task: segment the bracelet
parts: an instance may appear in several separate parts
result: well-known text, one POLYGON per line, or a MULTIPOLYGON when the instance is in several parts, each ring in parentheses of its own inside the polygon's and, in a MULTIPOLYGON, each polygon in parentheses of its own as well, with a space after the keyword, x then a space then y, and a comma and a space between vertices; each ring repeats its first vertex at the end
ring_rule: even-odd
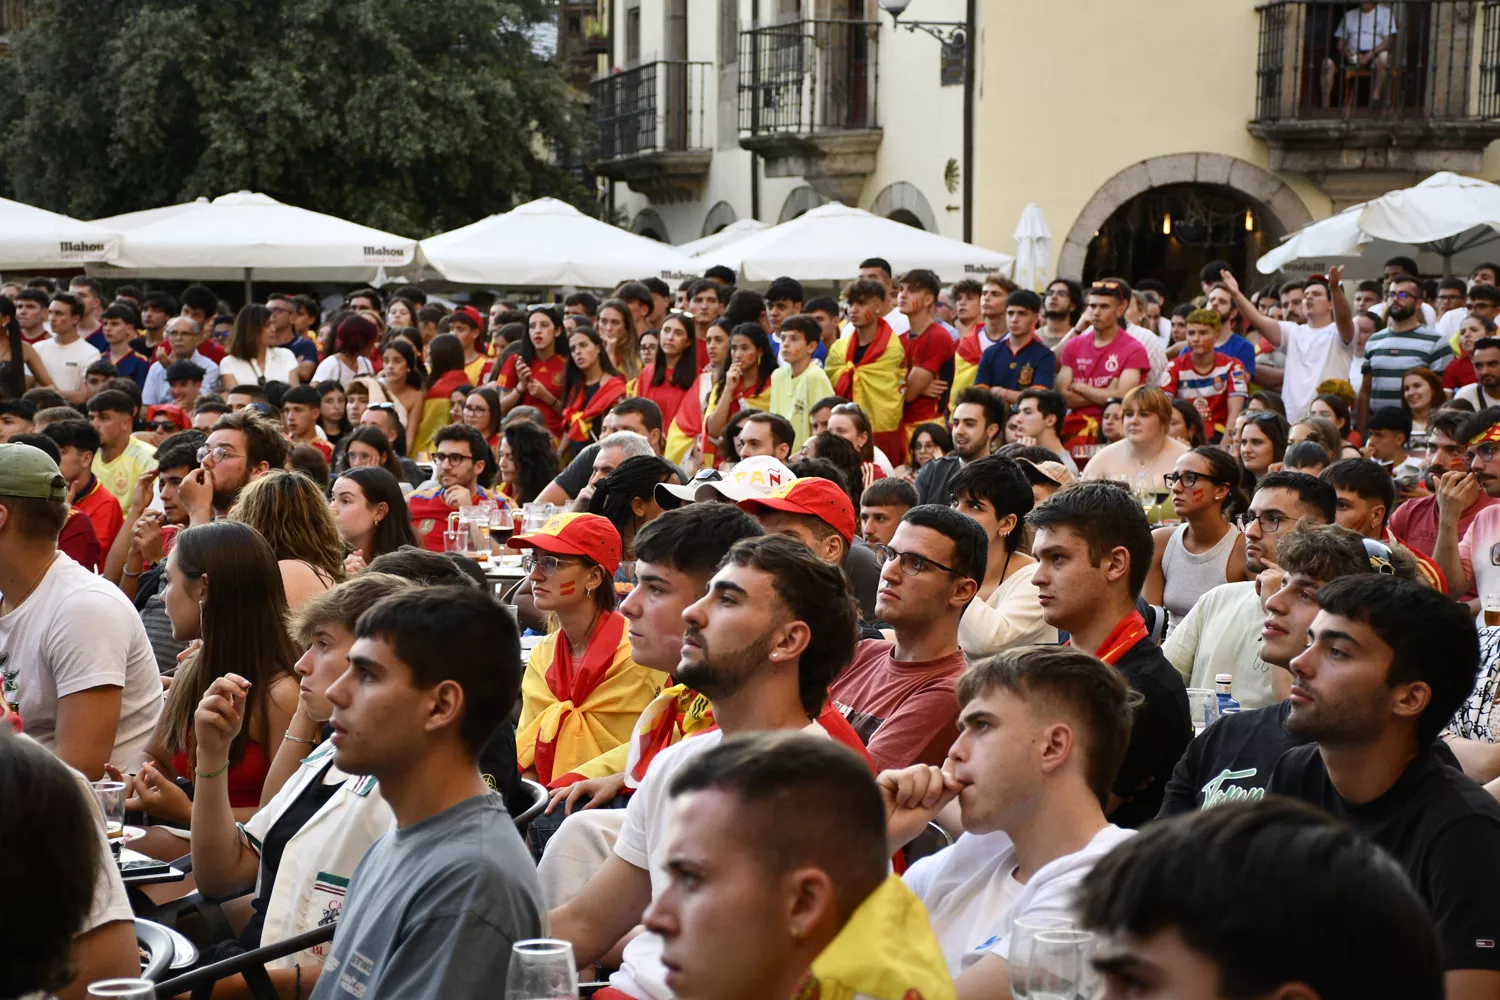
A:
POLYGON ((291 734, 289 729, 284 734, 284 739, 296 743, 308 745, 316 745, 317 739, 309 739, 297 737, 291 734))
POLYGON ((124 577, 133 578, 139 577, 143 574, 144 570, 135 572, 130 571, 122 568, 121 572, 124 577))
POLYGON ((223 774, 229 769, 229 762, 226 760, 225 764, 217 770, 212 772, 205 772, 195 766, 193 771, 197 777, 205 779, 211 779, 223 774))

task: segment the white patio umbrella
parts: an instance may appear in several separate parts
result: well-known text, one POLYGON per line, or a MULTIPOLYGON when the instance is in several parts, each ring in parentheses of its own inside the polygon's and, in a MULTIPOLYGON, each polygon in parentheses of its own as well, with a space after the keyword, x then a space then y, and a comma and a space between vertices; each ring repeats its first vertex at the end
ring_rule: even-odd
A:
POLYGON ((242 191, 213 198, 99 219, 95 224, 122 233, 119 252, 111 264, 89 269, 102 276, 138 276, 209 280, 244 279, 248 288, 253 279, 279 281, 384 281, 385 271, 413 263, 417 241, 281 202, 264 194, 242 191))
POLYGON ((1051 256, 1052 236, 1041 208, 1037 203, 1031 203, 1024 208, 1014 235, 1017 245, 1017 251, 1013 279, 1019 287, 1042 293, 1051 277, 1051 256))
POLYGON ((104 227, 8 199, 0 199, 0 269, 15 270, 42 268, 72 267, 111 259, 118 249, 119 236, 104 227))
MULTIPOLYGON (((721 249, 750 235, 768 228, 768 224, 754 219, 740 219, 727 225, 716 233, 676 246, 679 251, 690 257, 697 258, 708 258, 721 249)), ((705 259, 704 263, 712 265, 715 261, 705 259)))
POLYGON ((1466 273, 1473 264, 1500 249, 1489 245, 1500 239, 1500 186, 1485 181, 1448 172, 1438 172, 1413 187, 1394 191, 1304 227, 1256 262, 1261 274, 1289 268, 1321 271, 1334 264, 1344 264, 1348 278, 1378 277, 1385 260, 1397 255, 1415 256, 1423 272, 1466 273))
POLYGON ((421 255, 426 264, 452 283, 537 287, 565 286, 611 287, 623 281, 655 275, 668 282, 699 276, 702 268, 679 250, 588 216, 565 202, 545 197, 420 242, 421 255))
POLYGON ((795 219, 734 242, 714 255, 714 263, 733 267, 749 281, 769 281, 786 274, 804 282, 831 282, 856 277, 859 261, 874 256, 886 258, 897 273, 916 268, 932 269, 943 282, 1001 274, 1009 276, 1014 266, 1014 257, 921 230, 841 203, 829 203, 813 209, 795 219))

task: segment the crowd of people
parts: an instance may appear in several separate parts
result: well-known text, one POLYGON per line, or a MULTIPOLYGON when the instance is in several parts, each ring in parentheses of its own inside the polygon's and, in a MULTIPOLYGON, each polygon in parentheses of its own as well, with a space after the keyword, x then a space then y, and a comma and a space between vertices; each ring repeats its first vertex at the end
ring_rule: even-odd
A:
POLYGON ((1 912, 9 934, 0 997, 82 997, 89 981, 138 971, 132 913, 170 919, 193 890, 227 918, 201 941, 205 964, 337 923, 332 937, 218 985, 215 996, 486 996, 503 983, 516 941, 559 938, 602 998, 1008 998, 1039 926, 1089 931, 1102 997, 1500 997, 1500 789, 1500 336, 1500 264, 1433 282, 1405 257, 1348 292, 1339 269, 1247 293, 1225 262, 1209 263, 1184 302, 1156 280, 1052 281, 1041 295, 998 276, 955 283, 871 257, 838 296, 810 294, 791 276, 750 291, 720 266, 673 289, 655 277, 532 307, 438 303, 417 286, 354 290, 332 305, 282 292, 232 311, 202 284, 168 292, 43 278, 0 285, 0 710, 0 853, 24 858, 1 912), (125 782, 134 852, 191 862, 187 880, 126 894, 90 783, 125 782), (451 543, 472 510, 515 515, 487 552, 451 543), (496 571, 502 553, 520 554, 520 582, 496 571))

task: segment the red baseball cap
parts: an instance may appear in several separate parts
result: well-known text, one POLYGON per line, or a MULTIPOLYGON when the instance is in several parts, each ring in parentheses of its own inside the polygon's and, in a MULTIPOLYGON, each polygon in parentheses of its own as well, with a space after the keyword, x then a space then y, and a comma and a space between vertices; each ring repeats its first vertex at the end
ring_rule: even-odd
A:
POLYGON ((450 316, 450 321, 460 318, 464 318, 468 322, 477 329, 483 329, 484 323, 477 309, 471 306, 466 305, 454 309, 450 316))
POLYGON ((559 555, 583 556, 596 562, 612 576, 618 568, 621 559, 622 541, 614 525, 605 517, 587 513, 562 513, 553 516, 539 529, 530 533, 513 536, 506 544, 512 548, 533 548, 559 555))
POLYGON ((738 506, 750 513, 762 508, 816 517, 829 525, 841 535, 847 544, 852 544, 855 534, 856 519, 852 504, 847 493, 832 481, 814 476, 790 480, 763 497, 751 497, 739 502, 738 506))

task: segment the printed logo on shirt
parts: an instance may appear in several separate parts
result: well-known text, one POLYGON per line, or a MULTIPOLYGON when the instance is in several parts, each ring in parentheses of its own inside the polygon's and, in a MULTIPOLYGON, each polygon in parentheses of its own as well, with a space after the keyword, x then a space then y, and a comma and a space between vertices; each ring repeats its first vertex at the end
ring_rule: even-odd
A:
POLYGON ((1229 802, 1242 801, 1258 801, 1264 798, 1265 788, 1248 788, 1236 786, 1224 787, 1225 782, 1237 781, 1256 778, 1257 772, 1256 767, 1240 770, 1226 769, 1202 787, 1203 801, 1200 808, 1206 809, 1229 802))
POLYGON ((1117 371, 1120 363, 1118 355, 1111 354, 1105 359, 1104 366, 1105 370, 1112 373, 1117 371))

